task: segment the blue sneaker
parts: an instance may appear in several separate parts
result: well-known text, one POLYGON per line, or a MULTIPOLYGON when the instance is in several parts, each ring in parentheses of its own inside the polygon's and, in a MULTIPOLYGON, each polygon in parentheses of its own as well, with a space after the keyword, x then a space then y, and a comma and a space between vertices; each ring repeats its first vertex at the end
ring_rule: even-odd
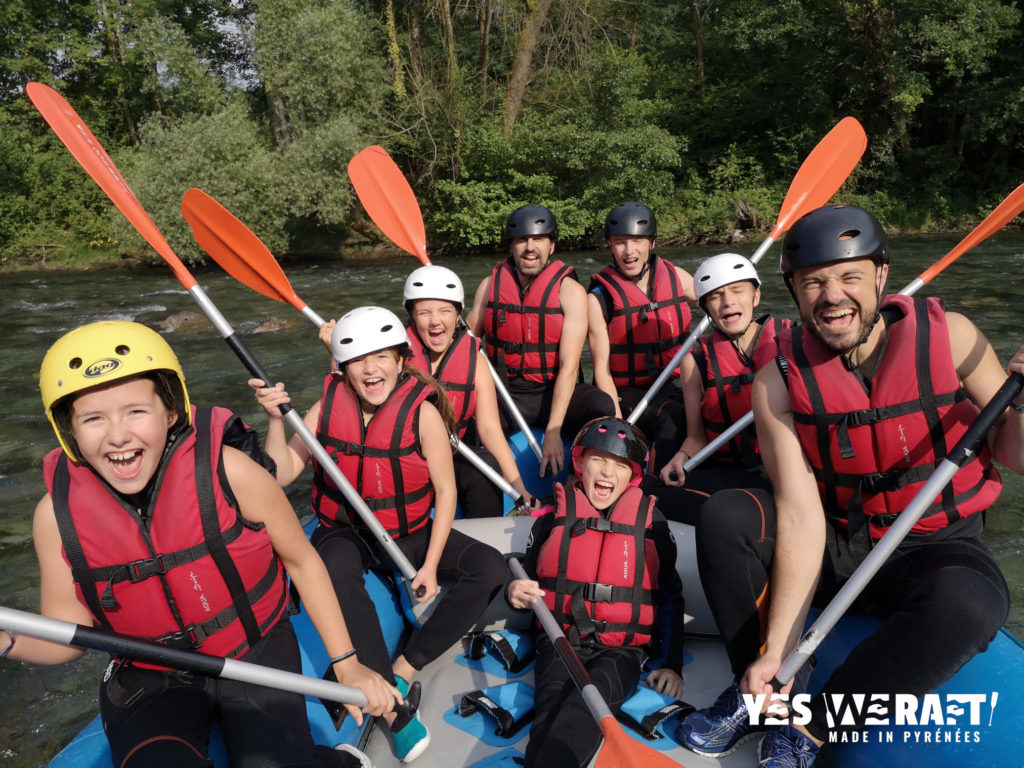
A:
MULTIPOLYGON (((391 725, 391 730, 394 742, 396 755, 400 762, 405 763, 411 762, 421 755, 430 744, 430 734, 428 728, 421 722, 418 711, 414 715, 399 714, 391 725)), ((408 693, 410 684, 401 677, 395 676, 396 686, 404 698, 408 693)))
POLYGON ((745 741, 766 730, 765 726, 751 726, 747 709, 738 685, 734 683, 724 690, 711 706, 694 712, 685 718, 679 726, 677 733, 678 739, 685 747, 698 754, 714 758, 722 757, 733 752, 745 741))
POLYGON ((764 768, 808 768, 814 761, 820 748, 808 737, 787 724, 780 729, 768 731, 762 738, 758 750, 758 765, 764 768))

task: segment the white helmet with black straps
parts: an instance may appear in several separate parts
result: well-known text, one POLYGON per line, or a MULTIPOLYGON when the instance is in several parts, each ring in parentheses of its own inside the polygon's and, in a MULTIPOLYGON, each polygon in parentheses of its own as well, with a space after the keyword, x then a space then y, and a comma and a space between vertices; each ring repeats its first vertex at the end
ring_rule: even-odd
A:
POLYGON ((751 281, 758 290, 762 284, 754 266, 745 256, 733 253, 723 253, 711 257, 703 262, 694 275, 694 284, 696 296, 699 304, 703 305, 703 300, 705 296, 724 286, 741 281, 751 281))
POLYGON ((427 265, 415 269, 406 279, 403 292, 403 301, 406 309, 410 310, 410 302, 425 299, 432 299, 449 301, 456 305, 459 312, 463 309, 465 302, 465 295, 463 285, 457 274, 450 269, 437 265, 427 265))
POLYGON ((384 308, 376 306, 365 306, 351 310, 339 319, 332 332, 331 343, 332 352, 339 365, 364 355, 384 349, 409 344, 404 325, 394 313, 384 308))

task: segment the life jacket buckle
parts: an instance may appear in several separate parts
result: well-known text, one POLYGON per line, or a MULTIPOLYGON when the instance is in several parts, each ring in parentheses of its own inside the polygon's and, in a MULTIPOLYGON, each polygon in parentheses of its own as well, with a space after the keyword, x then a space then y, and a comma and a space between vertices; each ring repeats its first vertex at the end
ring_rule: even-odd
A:
POLYGON ((584 599, 590 602, 600 602, 607 603, 612 602, 613 596, 613 586, 608 584, 594 583, 587 583, 583 589, 583 595, 584 599))
POLYGON ((606 518, 599 517, 597 518, 588 518, 586 522, 586 528, 604 533, 612 532, 612 521, 606 518))
POLYGON ((198 649, 208 637, 208 633, 204 630, 202 626, 193 624, 185 627, 177 632, 166 635, 157 639, 158 643, 165 645, 171 648, 190 650, 198 649))
POLYGON ((127 580, 131 583, 137 583, 155 575, 162 575, 166 573, 168 569, 164 566, 162 555, 158 555, 152 558, 135 561, 126 565, 127 573, 127 580))

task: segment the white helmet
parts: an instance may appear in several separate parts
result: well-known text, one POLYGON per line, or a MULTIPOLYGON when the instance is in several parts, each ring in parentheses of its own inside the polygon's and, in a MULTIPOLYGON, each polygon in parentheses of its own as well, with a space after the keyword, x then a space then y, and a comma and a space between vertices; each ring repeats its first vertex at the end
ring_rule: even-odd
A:
POLYGON ((463 285, 456 273, 448 268, 436 265, 427 265, 415 269, 407 278, 404 285, 403 298, 404 305, 408 311, 410 302, 422 299, 433 299, 449 301, 456 305, 459 312, 463 310, 465 295, 463 285))
POLYGON ((404 325, 394 313, 384 308, 375 306, 365 306, 351 310, 339 319, 332 332, 331 343, 332 352, 339 365, 358 357, 387 348, 409 344, 404 325))
POLYGON ((702 263, 694 275, 694 283, 696 295, 699 304, 703 305, 703 297, 724 286, 741 281, 751 281, 758 290, 762 284, 754 266, 746 257, 732 253, 723 253, 709 258, 702 263))

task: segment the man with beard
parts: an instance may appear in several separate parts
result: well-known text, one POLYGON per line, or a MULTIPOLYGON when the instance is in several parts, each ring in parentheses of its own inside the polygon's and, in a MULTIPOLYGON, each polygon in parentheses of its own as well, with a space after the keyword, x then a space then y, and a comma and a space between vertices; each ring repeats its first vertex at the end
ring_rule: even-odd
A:
MULTIPOLYGON (((614 415, 615 407, 610 397, 593 386, 580 383, 580 359, 587 334, 587 296, 572 267, 559 260, 551 260, 558 234, 555 216, 543 205, 524 205, 512 212, 507 220, 506 235, 510 257, 494 267, 491 274, 479 284, 467 322, 475 335, 485 337, 486 353, 508 385, 508 390, 529 426, 545 429, 539 471, 543 477, 549 467, 554 476, 560 473, 565 463, 563 439, 572 440, 582 425, 597 417, 614 415)), ((503 411, 502 424, 507 434, 516 428, 503 411)))
MULTIPOLYGON (((855 206, 825 206, 799 219, 785 238, 780 270, 798 306, 802 325, 780 334, 776 364, 764 366, 754 381, 753 406, 761 453, 775 492, 730 490, 715 494, 703 509, 697 533, 697 552, 702 582, 725 641, 735 680, 711 707, 690 715, 680 727, 680 738, 694 751, 718 757, 755 733, 741 693, 772 695, 772 679, 800 637, 810 605, 825 606, 917 492, 1007 377, 983 333, 962 315, 944 311, 940 300, 885 295, 890 252, 882 229, 871 214, 855 206)), ((810 722, 764 731, 758 754, 761 766, 808 766, 829 733, 826 695, 925 693, 940 686, 974 655, 984 650, 1006 618, 1009 592, 998 566, 980 539, 984 511, 996 500, 1002 484, 992 459, 1019 473, 1024 471, 1024 405, 1016 404, 990 432, 987 445, 956 475, 857 599, 853 611, 879 616, 880 626, 854 649, 810 702, 810 722)), ((1024 372, 1024 347, 1007 366, 1010 372, 1024 372)))

